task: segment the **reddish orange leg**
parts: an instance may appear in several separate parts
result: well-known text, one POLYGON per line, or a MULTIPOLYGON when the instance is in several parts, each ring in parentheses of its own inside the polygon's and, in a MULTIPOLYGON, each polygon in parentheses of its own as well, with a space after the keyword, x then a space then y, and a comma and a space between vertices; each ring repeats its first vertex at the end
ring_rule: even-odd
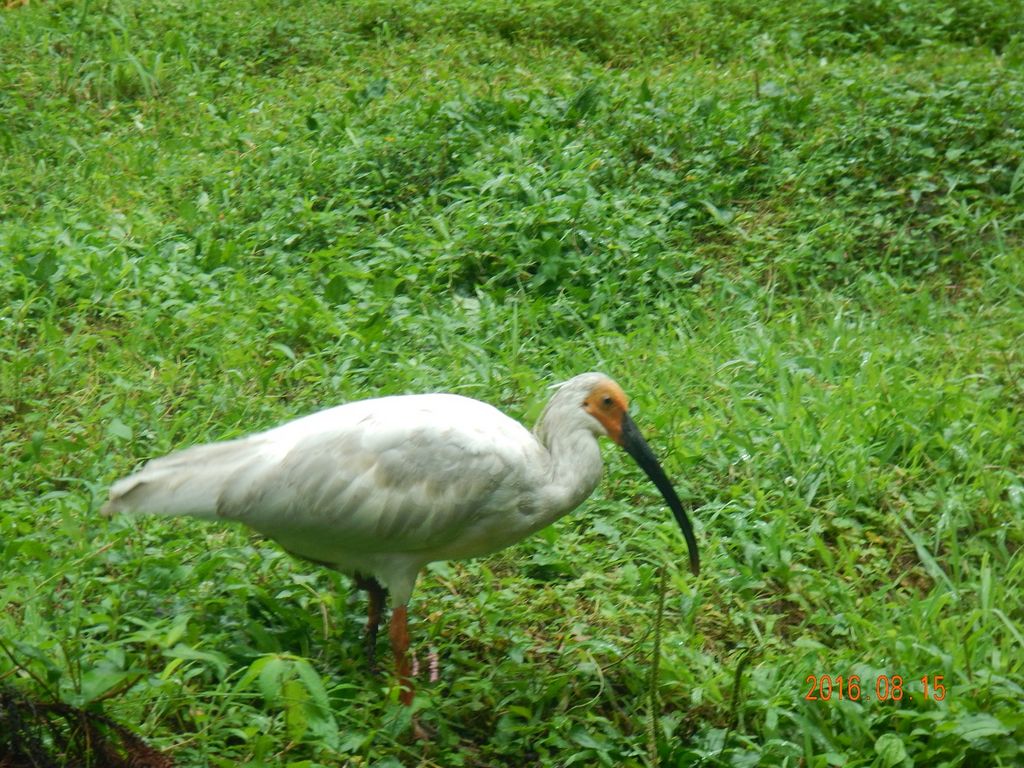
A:
MULTIPOLYGON (((407 606, 401 605, 393 608, 389 631, 392 649, 396 662, 397 675, 401 688, 399 696, 401 703, 406 706, 411 706, 414 698, 414 690, 411 679, 413 671, 413 667, 408 654, 410 639, 408 629, 408 621, 407 606)), ((417 714, 413 712, 411 721, 412 733, 414 738, 421 741, 429 741, 433 738, 431 731, 419 723, 417 714)))
POLYGON ((411 705, 414 697, 414 691, 411 679, 412 666, 408 654, 410 639, 408 629, 407 608, 404 604, 393 608, 389 629, 389 635, 395 660, 398 679, 401 686, 400 699, 401 703, 407 706, 411 705))

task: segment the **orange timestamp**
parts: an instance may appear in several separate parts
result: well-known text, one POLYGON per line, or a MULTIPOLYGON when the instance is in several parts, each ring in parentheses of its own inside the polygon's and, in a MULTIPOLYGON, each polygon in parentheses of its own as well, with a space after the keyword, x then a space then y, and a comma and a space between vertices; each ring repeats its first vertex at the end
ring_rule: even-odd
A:
MULTIPOLYGON (((874 681, 874 696, 870 696, 871 690, 864 692, 860 675, 839 676, 819 675, 807 675, 805 682, 811 686, 803 698, 813 701, 849 700, 853 701, 874 699, 880 701, 895 701, 910 700, 914 698, 905 687, 906 683, 902 675, 878 675, 874 681)), ((943 675, 925 676, 920 678, 924 700, 943 701, 946 696, 943 675)), ((870 685, 870 679, 865 683, 870 685)))

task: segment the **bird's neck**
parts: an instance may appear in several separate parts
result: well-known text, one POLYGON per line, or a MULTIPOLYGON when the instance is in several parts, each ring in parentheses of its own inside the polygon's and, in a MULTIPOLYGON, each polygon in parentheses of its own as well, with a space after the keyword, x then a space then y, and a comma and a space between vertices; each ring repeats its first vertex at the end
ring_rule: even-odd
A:
POLYGON ((543 506, 550 520, 557 519, 583 502, 592 492, 600 480, 602 469, 600 449, 596 437, 588 430, 542 432, 539 438, 549 454, 548 476, 543 492, 543 506))

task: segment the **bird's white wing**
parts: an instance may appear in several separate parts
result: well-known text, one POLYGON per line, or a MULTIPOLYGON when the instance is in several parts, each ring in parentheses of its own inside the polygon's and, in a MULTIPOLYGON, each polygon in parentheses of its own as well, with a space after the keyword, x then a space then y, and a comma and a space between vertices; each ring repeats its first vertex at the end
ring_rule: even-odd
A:
POLYGON ((238 520, 279 541, 286 549, 307 558, 329 562, 341 552, 365 554, 430 550, 459 539, 484 517, 514 506, 526 482, 530 453, 539 449, 530 432, 489 405, 453 395, 423 395, 372 400, 354 403, 307 417, 249 439, 262 445, 256 456, 226 478, 215 507, 218 516, 238 520))

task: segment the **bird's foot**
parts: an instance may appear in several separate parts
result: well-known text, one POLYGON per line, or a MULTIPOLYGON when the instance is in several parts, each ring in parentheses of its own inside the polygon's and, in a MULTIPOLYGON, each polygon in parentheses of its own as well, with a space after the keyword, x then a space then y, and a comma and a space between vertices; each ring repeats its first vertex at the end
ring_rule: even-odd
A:
POLYGON ((418 715, 413 714, 411 722, 411 732, 414 739, 418 741, 429 742, 433 740, 435 732, 419 722, 418 715))

